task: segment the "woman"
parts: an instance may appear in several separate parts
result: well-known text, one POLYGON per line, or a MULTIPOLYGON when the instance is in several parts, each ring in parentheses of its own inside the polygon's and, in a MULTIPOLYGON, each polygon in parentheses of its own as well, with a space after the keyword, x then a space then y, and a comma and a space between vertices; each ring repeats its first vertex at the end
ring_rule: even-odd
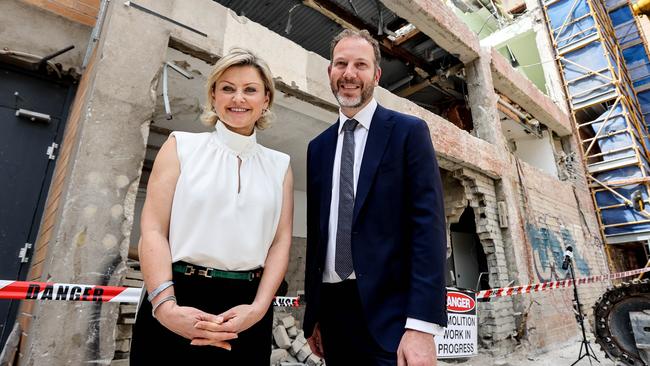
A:
POLYGON ((292 231, 293 201, 292 175, 288 155, 257 145, 255 130, 266 127, 275 91, 271 74, 265 62, 246 50, 234 49, 218 61, 208 80, 206 109, 201 117, 204 123, 215 126, 214 132, 197 134, 174 131, 161 148, 151 173, 141 223, 140 262, 149 301, 145 300, 138 311, 131 348, 131 365, 177 364, 182 365, 208 361, 212 365, 268 365, 271 348, 272 299, 287 269, 292 231))

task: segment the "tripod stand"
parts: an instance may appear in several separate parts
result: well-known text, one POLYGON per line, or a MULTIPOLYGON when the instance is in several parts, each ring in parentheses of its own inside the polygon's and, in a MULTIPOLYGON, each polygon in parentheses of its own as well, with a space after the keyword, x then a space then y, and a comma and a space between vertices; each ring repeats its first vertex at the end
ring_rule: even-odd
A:
POLYGON ((565 264, 568 263, 568 267, 570 271, 571 278, 573 282, 574 297, 576 314, 576 319, 579 324, 581 328, 582 334, 582 340, 578 358, 571 366, 575 365, 585 357, 589 360, 590 365, 592 365, 592 357, 596 362, 600 363, 591 347, 588 339, 587 339, 584 322, 584 317, 582 311, 581 305, 579 299, 573 264, 571 258, 572 260, 572 255, 565 257, 565 264))

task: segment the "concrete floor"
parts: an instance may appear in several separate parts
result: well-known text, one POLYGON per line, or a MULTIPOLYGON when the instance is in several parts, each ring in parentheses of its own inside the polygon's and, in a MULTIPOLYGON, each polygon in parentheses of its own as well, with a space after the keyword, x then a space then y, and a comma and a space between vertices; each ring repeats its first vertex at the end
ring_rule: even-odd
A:
MULTIPOLYGON (((577 360, 580 349, 581 339, 577 338, 574 340, 543 352, 531 352, 522 348, 508 355, 495 357, 487 354, 480 354, 473 358, 462 361, 443 361, 439 360, 438 365, 441 366, 452 365, 461 366, 485 366, 489 365, 500 366, 536 366, 540 365, 559 366, 568 366, 577 360)), ((592 360, 592 365, 607 366, 615 366, 614 362, 607 358, 598 345, 591 342, 591 346, 596 355, 600 363, 592 360)), ((575 366, 585 366, 590 364, 588 358, 584 358, 575 366)))

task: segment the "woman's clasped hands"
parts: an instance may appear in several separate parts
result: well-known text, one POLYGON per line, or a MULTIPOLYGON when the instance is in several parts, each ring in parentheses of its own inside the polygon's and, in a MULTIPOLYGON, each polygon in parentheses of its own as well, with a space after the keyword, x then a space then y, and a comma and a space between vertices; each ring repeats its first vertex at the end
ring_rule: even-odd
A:
POLYGON ((160 306, 156 311, 156 317, 162 325, 177 334, 188 339, 192 340, 191 345, 209 345, 230 350, 232 345, 227 341, 238 338, 237 332, 230 330, 232 327, 226 324, 223 316, 217 316, 200 310, 193 307, 180 306, 173 302, 169 302, 160 306), (205 325, 210 323, 210 327, 205 325))
POLYGON ((223 343, 227 343, 219 340, 220 337, 233 334, 235 335, 249 328, 260 320, 266 312, 254 305, 247 304, 243 304, 234 307, 221 314, 216 316, 205 313, 199 317, 199 321, 195 323, 194 327, 198 330, 212 334, 212 338, 200 337, 192 338, 191 344, 200 346, 211 345, 223 348, 230 349, 228 344, 228 348, 223 347, 223 343))

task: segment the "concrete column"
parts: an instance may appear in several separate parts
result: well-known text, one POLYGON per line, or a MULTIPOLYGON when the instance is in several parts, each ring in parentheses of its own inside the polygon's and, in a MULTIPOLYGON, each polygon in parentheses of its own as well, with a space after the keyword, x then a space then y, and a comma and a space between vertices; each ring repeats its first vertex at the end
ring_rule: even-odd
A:
POLYGON ((481 56, 477 59, 465 65, 469 104, 472 115, 474 127, 474 134, 480 138, 495 145, 500 148, 505 148, 505 140, 501 130, 500 122, 497 107, 497 102, 498 98, 494 91, 491 68, 490 66, 491 58, 491 53, 487 49, 482 49, 481 56))
POLYGON ((544 72, 546 87, 546 93, 564 113, 568 113, 563 86, 557 66, 555 62, 555 55, 546 24, 546 21, 543 12, 541 0, 525 0, 527 11, 532 16, 534 20, 532 28, 535 33, 535 37, 542 67, 544 72))
MULTIPOLYGON (((483 48, 480 58, 466 65, 466 72, 469 101, 474 123, 474 133, 480 138, 492 143, 496 147, 501 159, 507 163, 512 168, 505 171, 501 178, 494 181, 496 197, 495 204, 499 201, 505 201, 509 220, 507 228, 500 229, 500 240, 494 242, 495 247, 501 254, 502 262, 497 264, 497 269, 491 268, 491 271, 500 271, 517 284, 525 284, 530 282, 529 270, 532 270, 532 263, 528 263, 530 247, 525 244, 525 233, 522 229, 521 205, 519 193, 515 182, 517 175, 515 158, 508 150, 506 140, 502 132, 497 106, 498 95, 495 93, 491 68, 491 53, 489 49, 483 48)), ((494 317, 493 324, 488 323, 485 329, 491 333, 492 339, 501 345, 502 352, 508 352, 514 344, 506 341, 516 329, 515 325, 521 320, 512 318, 512 313, 520 312, 525 308, 521 298, 514 297, 507 303, 493 304, 484 307, 486 314, 494 317)), ((504 285, 504 278, 500 278, 501 282, 497 285, 504 285)))
MULTIPOLYGON (((157 18, 125 6, 120 2, 110 2, 102 38, 97 50, 92 73, 81 115, 74 156, 66 179, 60 215, 44 266, 43 279, 54 282, 107 285, 118 285, 124 274, 133 214, 133 210, 148 133, 148 126, 155 107, 156 88, 162 64, 165 58, 169 34, 169 25, 157 18)), ((62 365, 109 364, 115 349, 114 333, 119 304, 103 303, 50 301, 36 304, 28 342, 21 364, 34 365, 62 365)), ((170 1, 144 1, 144 5, 163 12, 172 5, 170 1)))
POLYGON ((533 12, 535 19, 533 27, 534 32, 541 63, 544 73, 547 94, 564 113, 568 113, 568 108, 562 80, 555 60, 555 54, 545 22, 545 19, 541 8, 537 7, 533 12))

